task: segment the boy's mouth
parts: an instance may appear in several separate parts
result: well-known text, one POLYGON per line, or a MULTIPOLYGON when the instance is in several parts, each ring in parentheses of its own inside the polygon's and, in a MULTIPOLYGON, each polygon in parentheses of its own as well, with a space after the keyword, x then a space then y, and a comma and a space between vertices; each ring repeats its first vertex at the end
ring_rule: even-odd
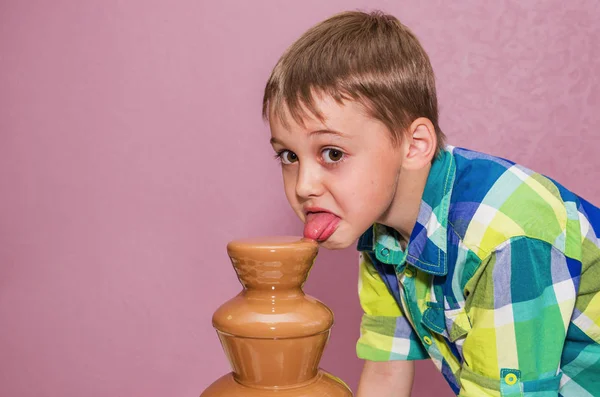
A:
POLYGON ((323 210, 312 210, 306 213, 306 218, 304 230, 304 237, 307 238, 322 242, 328 239, 335 231, 341 219, 336 215, 330 212, 323 210))

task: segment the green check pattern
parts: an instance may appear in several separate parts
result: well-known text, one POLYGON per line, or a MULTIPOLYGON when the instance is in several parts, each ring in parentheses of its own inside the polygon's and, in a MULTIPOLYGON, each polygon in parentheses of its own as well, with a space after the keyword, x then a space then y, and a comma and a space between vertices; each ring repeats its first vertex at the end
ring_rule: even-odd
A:
POLYGON ((592 397, 600 394, 600 210, 555 181, 508 160, 461 148, 448 146, 433 163, 423 196, 417 222, 406 248, 402 246, 400 236, 391 228, 376 224, 361 236, 358 245, 360 256, 359 297, 364 313, 361 325, 361 335, 356 346, 358 357, 372 361, 432 359, 456 394, 462 396, 592 397))

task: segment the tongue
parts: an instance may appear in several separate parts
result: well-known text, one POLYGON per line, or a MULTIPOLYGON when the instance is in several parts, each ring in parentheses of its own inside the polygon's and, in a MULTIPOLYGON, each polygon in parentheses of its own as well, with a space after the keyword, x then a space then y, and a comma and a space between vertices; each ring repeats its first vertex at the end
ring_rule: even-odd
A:
POLYGON ((315 240, 323 241, 330 237, 333 233, 339 219, 336 215, 326 212, 320 212, 307 214, 304 230, 304 237, 315 240))

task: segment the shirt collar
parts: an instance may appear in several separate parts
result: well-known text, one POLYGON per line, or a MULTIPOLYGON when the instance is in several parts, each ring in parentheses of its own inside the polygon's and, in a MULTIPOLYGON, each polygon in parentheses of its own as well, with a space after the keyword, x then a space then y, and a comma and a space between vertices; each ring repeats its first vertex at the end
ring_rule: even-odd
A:
POLYGON ((428 273, 439 275, 445 275, 448 269, 446 260, 447 246, 447 228, 450 199, 454 182, 456 168, 454 158, 452 153, 453 147, 449 146, 433 161, 421 201, 417 220, 408 243, 407 247, 404 251, 401 246, 399 233, 392 228, 379 224, 375 224, 359 238, 357 249, 361 251, 373 251, 380 262, 394 265, 398 268, 404 266, 406 262, 428 273))

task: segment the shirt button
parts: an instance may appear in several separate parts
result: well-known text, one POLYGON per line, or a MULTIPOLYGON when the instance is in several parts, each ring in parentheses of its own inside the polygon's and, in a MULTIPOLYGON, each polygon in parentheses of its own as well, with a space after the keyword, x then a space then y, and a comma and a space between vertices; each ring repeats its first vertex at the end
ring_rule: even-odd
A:
POLYGON ((404 273, 406 277, 412 278, 414 276, 414 272, 409 268, 408 267, 406 268, 404 273))
POLYGON ((514 385, 517 381, 517 377, 514 373, 510 373, 506 375, 504 379, 507 385, 514 385))
POLYGON ((385 257, 387 257, 388 256, 390 251, 388 250, 390 249, 384 248, 381 250, 381 254, 385 257))
POLYGON ((429 336, 425 336, 424 335, 423 340, 426 343, 424 344, 431 345, 432 343, 432 341, 430 337, 429 336))

